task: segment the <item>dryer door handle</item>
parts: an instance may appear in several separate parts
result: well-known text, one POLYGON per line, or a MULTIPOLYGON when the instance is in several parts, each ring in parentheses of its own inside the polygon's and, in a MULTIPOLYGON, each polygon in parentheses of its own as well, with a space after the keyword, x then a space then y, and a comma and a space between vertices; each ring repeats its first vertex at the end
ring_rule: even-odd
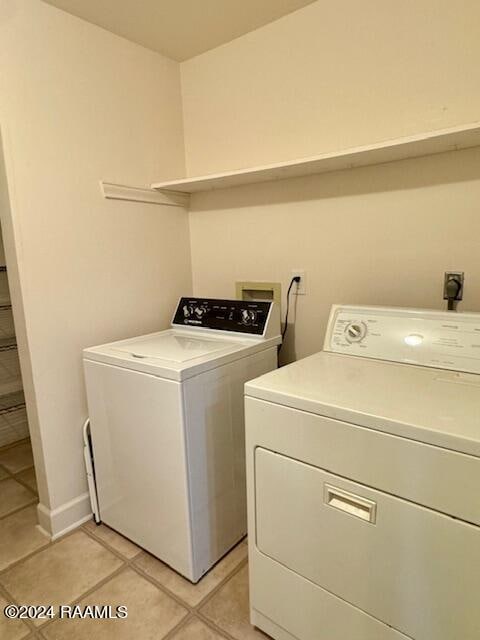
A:
POLYGON ((377 503, 368 499, 349 492, 329 484, 325 483, 324 500, 327 505, 372 524, 376 522, 377 503))

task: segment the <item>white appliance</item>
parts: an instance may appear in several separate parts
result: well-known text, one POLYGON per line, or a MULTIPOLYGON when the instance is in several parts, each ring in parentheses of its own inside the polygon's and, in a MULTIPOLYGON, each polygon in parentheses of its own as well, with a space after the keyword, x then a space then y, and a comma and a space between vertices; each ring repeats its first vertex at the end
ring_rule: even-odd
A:
POLYGON ((323 351, 246 384, 246 416, 251 622, 278 640, 479 640, 480 628, 480 314, 340 306, 332 309, 323 351))
POLYGON ((246 533, 246 501, 243 389, 244 382, 277 367, 277 346, 281 341, 278 309, 274 303, 181 298, 169 330, 84 350, 84 363, 100 517, 102 521, 146 549, 189 579, 195 582, 246 533))

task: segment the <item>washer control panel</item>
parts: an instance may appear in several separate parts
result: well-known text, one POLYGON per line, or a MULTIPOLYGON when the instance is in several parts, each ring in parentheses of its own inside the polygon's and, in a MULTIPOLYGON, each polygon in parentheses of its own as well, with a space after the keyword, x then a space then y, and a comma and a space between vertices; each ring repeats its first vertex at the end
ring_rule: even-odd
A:
POLYGON ((396 308, 334 306, 331 312, 325 341, 324 350, 328 351, 372 358, 475 373, 480 373, 480 313, 462 313, 396 308))
POLYGON ((267 301, 247 301, 183 297, 179 301, 172 324, 177 325, 197 327, 205 329, 210 329, 260 335, 264 334, 272 303, 267 301))

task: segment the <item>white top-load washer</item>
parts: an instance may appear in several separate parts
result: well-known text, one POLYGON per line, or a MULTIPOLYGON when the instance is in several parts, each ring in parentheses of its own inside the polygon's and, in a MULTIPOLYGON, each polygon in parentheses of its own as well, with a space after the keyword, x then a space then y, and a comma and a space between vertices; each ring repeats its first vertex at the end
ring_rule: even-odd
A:
POLYGON ((480 314, 369 307, 336 306, 332 309, 323 351, 246 384, 246 414, 251 622, 278 640, 479 640, 480 628, 480 314))
POLYGON ((249 302, 196 298, 181 298, 169 330, 84 350, 84 363, 100 518, 105 523, 146 549, 192 581, 196 581, 246 533, 246 507, 243 385, 247 381, 277 367, 277 346, 281 340, 278 308, 271 302, 249 302))

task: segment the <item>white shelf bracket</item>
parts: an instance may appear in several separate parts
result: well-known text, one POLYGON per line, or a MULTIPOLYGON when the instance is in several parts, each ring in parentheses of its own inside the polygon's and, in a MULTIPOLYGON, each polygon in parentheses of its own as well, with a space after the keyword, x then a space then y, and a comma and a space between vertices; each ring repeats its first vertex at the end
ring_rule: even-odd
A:
POLYGON ((107 199, 111 199, 128 201, 175 207, 188 208, 190 198, 189 194, 183 192, 167 191, 158 191, 147 188, 140 188, 100 181, 100 186, 103 197, 107 199))

